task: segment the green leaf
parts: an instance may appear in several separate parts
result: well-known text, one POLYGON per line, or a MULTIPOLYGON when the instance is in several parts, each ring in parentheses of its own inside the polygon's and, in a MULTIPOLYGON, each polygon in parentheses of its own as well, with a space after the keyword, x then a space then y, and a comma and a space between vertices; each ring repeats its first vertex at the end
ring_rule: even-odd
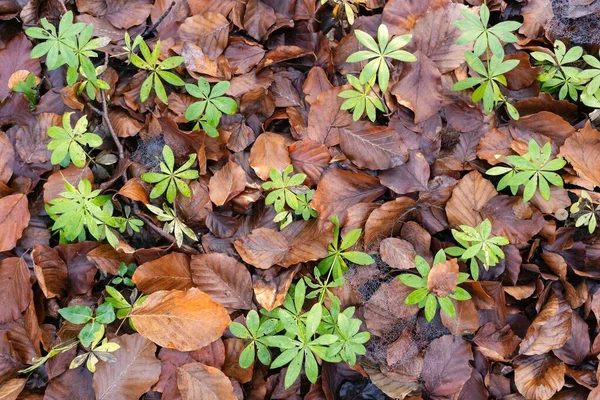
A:
POLYGON ((66 320, 74 324, 81 324, 86 323, 91 320, 93 313, 91 308, 87 306, 80 305, 76 306, 68 307, 57 310, 59 311, 57 312, 66 320))
POLYGON ((357 251, 351 251, 347 252, 341 253, 342 257, 355 264, 362 265, 370 265, 375 263, 375 260, 369 255, 365 253, 357 251))
POLYGON ((109 324, 113 322, 116 318, 113 307, 110 303, 105 302, 97 308, 96 313, 96 321, 102 324, 109 324))
POLYGON ((254 363, 255 355, 255 343, 251 341, 244 349, 240 354, 239 359, 239 364, 241 368, 248 368, 254 363))
POLYGON ((431 294, 430 294, 426 297, 425 306, 425 317, 428 322, 430 322, 435 316, 437 309, 437 300, 435 296, 431 294))
POLYGON ((249 339, 252 337, 248 329, 241 324, 237 322, 233 321, 234 322, 231 322, 228 328, 233 335, 241 339, 249 339))
POLYGON ((447 297, 439 297, 438 300, 441 310, 449 316, 451 317, 455 317, 456 313, 455 308, 451 300, 447 297))
POLYGON ((421 302, 427 296, 429 292, 426 288, 421 288, 412 292, 407 296, 405 300, 405 304, 410 305, 417 304, 421 302))
POLYGON ((401 282, 408 287, 417 288, 417 289, 426 287, 426 283, 424 279, 413 274, 403 274, 398 277, 401 282))

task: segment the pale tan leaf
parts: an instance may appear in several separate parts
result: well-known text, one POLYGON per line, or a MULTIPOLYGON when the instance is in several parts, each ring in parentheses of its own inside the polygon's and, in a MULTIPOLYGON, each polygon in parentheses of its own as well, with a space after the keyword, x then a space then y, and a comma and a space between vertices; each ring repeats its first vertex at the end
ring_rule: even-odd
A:
POLYGON ((551 354, 543 354, 527 357, 521 357, 516 361, 514 382, 519 392, 528 400, 548 400, 565 385, 565 365, 551 354))
POLYGON ((209 195, 212 202, 219 206, 223 205, 239 194, 245 189, 246 183, 246 175, 243 169, 236 163, 230 160, 230 161, 212 176, 209 182, 209 195))
POLYGON ((290 250, 290 246, 285 236, 281 233, 272 229, 266 228, 259 228, 254 230, 247 236, 238 239, 233 243, 240 256, 244 261, 253 266, 260 269, 267 269, 274 265, 278 264, 283 261, 290 250))
POLYGON ((187 255, 180 253, 171 253, 158 259, 140 265, 135 271, 132 279, 138 289, 147 294, 153 293, 162 290, 187 290, 193 286, 190 268, 190 260, 187 255))
POLYGON ((563 346, 567 341, 571 335, 572 323, 572 311, 569 305, 564 299, 560 299, 553 293, 551 293, 549 299, 528 329, 526 335, 520 345, 519 354, 532 355, 544 354, 553 349, 557 349, 563 346))
POLYGON ((250 165, 258 177, 265 181, 269 179, 269 173, 271 169, 282 171, 291 161, 285 141, 285 138, 280 134, 266 132, 258 136, 250 151, 250 157, 249 159, 250 165))
POLYGON ((233 387, 229 378, 218 369, 201 363, 191 363, 179 367, 177 371, 177 384, 181 393, 183 400, 238 400, 234 394, 233 387))

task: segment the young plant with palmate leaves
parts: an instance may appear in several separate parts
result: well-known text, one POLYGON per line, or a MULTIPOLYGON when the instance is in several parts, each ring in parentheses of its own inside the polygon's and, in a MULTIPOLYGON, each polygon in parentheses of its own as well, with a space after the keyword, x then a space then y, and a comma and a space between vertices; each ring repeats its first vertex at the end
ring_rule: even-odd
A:
POLYGON ((162 209, 147 203, 146 207, 155 214, 158 220, 165 223, 162 230, 167 233, 175 235, 177 245, 180 247, 183 245, 184 235, 193 240, 193 241, 197 241, 198 239, 194 231, 187 226, 183 221, 178 218, 174 209, 170 207, 165 203, 162 209))
POLYGON ((409 294, 405 300, 405 304, 410 305, 416 304, 420 308, 424 308, 425 317, 428 322, 434 318, 438 307, 438 302, 442 311, 451 317, 455 317, 456 311, 451 299, 458 301, 469 300, 471 297, 468 292, 457 285, 463 283, 468 279, 469 275, 458 271, 458 265, 456 259, 446 260, 446 255, 443 249, 436 253, 433 262, 433 267, 423 258, 417 255, 415 258, 415 266, 420 276, 410 273, 399 275, 399 280, 406 286, 416 289, 409 294))
MULTIPOLYGON (((38 98, 37 87, 40 82, 40 78, 33 74, 34 73, 29 72, 26 77, 18 82, 12 86, 9 79, 9 89, 15 92, 24 94, 23 95, 27 98, 30 103, 30 109, 33 111, 38 102, 38 98)), ((20 72, 18 71, 14 73, 13 72, 13 76, 20 72)))
POLYGON ((86 229, 96 240, 100 241, 106 238, 113 247, 117 247, 119 240, 114 230, 122 228, 122 219, 113 216, 113 208, 110 195, 100 195, 100 189, 92 190, 92 185, 88 180, 84 179, 78 183, 77 189, 65 179, 66 192, 61 193, 60 197, 50 200, 46 207, 49 216, 55 221, 52 227, 52 231, 59 231, 61 242, 71 242, 75 240, 84 241, 86 237, 86 229))
POLYGON ((581 94, 581 101, 588 107, 600 108, 600 60, 591 55, 584 55, 583 58, 587 64, 594 68, 587 68, 583 70, 578 74, 577 78, 584 82, 585 82, 585 88, 581 94))
POLYGON ((121 320, 127 319, 130 327, 135 331, 136 330, 130 317, 131 313, 136 306, 138 306, 144 302, 148 296, 146 295, 141 295, 137 288, 133 288, 131 292, 129 301, 115 288, 111 286, 106 286, 105 289, 108 294, 105 298, 105 302, 113 306, 113 307, 116 312, 116 317, 121 320))
POLYGON ((191 180, 199 178, 198 170, 190 169, 196 160, 196 154, 190 154, 187 162, 175 170, 175 159, 173 151, 169 146, 165 145, 162 151, 163 159, 159 164, 161 172, 149 172, 141 175, 141 179, 145 182, 155 184, 150 194, 150 198, 157 198, 166 192, 166 198, 168 202, 172 204, 175 200, 178 191, 185 197, 191 197, 191 190, 185 180, 191 180))
POLYGON ((90 58, 98 57, 97 50, 108 44, 110 38, 104 37, 93 38, 94 26, 80 22, 73 24, 73 14, 70 10, 62 16, 57 29, 44 18, 40 20, 42 27, 30 27, 25 32, 29 37, 45 41, 37 44, 31 51, 31 58, 40 58, 46 55, 46 64, 49 70, 56 70, 64 64, 68 64, 67 75, 67 82, 70 86, 74 85, 78 78, 80 69, 84 72, 87 79, 95 82, 97 78, 96 70, 90 58))
POLYGON ((465 262, 469 261, 471 275, 473 280, 478 280, 479 274, 479 263, 480 261, 486 271, 491 267, 497 265, 500 259, 504 259, 505 255, 500 246, 509 244, 509 240, 502 236, 491 236, 492 225, 489 219, 485 219, 478 226, 474 227, 463 225, 459 227, 460 231, 452 229, 452 235, 461 247, 455 246, 444 249, 447 254, 454 257, 459 257, 461 261, 465 262))
POLYGON ((138 40, 139 48, 143 58, 132 52, 129 56, 130 62, 138 68, 149 72, 148 76, 141 85, 140 94, 140 100, 145 103, 153 88, 158 98, 165 104, 168 104, 168 100, 163 80, 174 86, 184 86, 185 82, 178 76, 169 70, 175 68, 183 63, 184 58, 180 56, 176 56, 170 57, 162 61, 159 60, 161 45, 160 39, 157 41, 152 53, 144 40, 138 40))
POLYGON ((572 218, 575 220, 575 226, 577 227, 586 226, 590 234, 594 233, 597 227, 597 222, 598 214, 600 214, 600 205, 595 204, 589 194, 585 191, 581 191, 581 194, 577 202, 571 205, 569 210, 572 218))
POLYGON ((522 23, 515 21, 504 21, 488 28, 490 16, 490 10, 485 3, 480 6, 479 15, 475 15, 469 10, 461 10, 461 14, 466 19, 453 22, 453 25, 464 31, 457 40, 456 45, 463 45, 474 41, 474 47, 473 52, 475 57, 481 56, 489 49, 494 54, 498 54, 503 53, 503 46, 502 42, 509 43, 514 43, 519 40, 513 33, 521 27, 522 23))
POLYGON ((452 87, 452 91, 460 91, 470 89, 476 87, 472 94, 472 101, 475 103, 482 101, 484 109, 487 114, 491 113, 498 104, 504 103, 508 113, 514 120, 519 119, 519 114, 516 108, 510 104, 502 93, 499 84, 506 86, 507 82, 504 74, 512 70, 519 64, 519 60, 509 60, 503 61, 504 53, 501 48, 498 53, 492 55, 491 59, 484 65, 480 58, 470 51, 465 52, 465 59, 467 63, 479 76, 469 77, 455 83, 452 87))
POLYGON ((230 332, 235 336, 241 339, 249 341, 239 357, 239 363, 242 368, 247 368, 253 365, 256 355, 260 362, 265 365, 270 365, 271 361, 271 352, 267 349, 283 337, 274 334, 278 326, 278 320, 271 318, 261 321, 259 315, 255 310, 250 310, 246 317, 246 326, 234 321, 229 326, 230 332))
POLYGON ((354 89, 355 90, 345 90, 338 94, 338 97, 346 99, 339 109, 344 110, 353 110, 353 120, 358 121, 364 116, 365 112, 370 120, 374 122, 376 118, 376 110, 378 109, 383 112, 385 112, 384 106, 371 87, 369 83, 362 85, 358 79, 352 75, 347 75, 347 79, 354 89))
POLYGON ((275 169, 271 169, 269 173, 270 180, 262 184, 262 188, 271 192, 265 197, 265 205, 273 204, 277 214, 273 220, 280 223, 280 229, 283 229, 293 222, 293 214, 300 215, 306 220, 316 216, 316 211, 310 207, 310 199, 313 195, 308 196, 298 197, 309 192, 304 192, 302 185, 306 178, 306 175, 301 173, 292 175, 293 169, 293 165, 289 165, 281 172, 275 169))
POLYGON ((84 347, 90 347, 93 341, 104 336, 105 326, 113 322, 116 318, 113 306, 106 302, 97 307, 95 314, 89 306, 80 305, 63 308, 57 311, 67 321, 77 325, 81 325, 85 324, 78 334, 78 338, 84 347))
POLYGON ((185 112, 185 117, 187 121, 196 121, 194 130, 199 129, 201 125, 203 130, 211 137, 218 137, 219 134, 217 128, 223 113, 230 115, 236 114, 237 106, 236 101, 230 97, 224 96, 231 84, 226 81, 220 81, 211 88, 209 82, 203 78, 199 78, 197 85, 188 84, 184 85, 188 93, 201 100, 190 105, 185 112))
POLYGON ((322 275, 331 274, 334 280, 341 278, 348 269, 346 261, 359 265, 372 265, 375 261, 371 256, 363 252, 348 250, 357 243, 362 233, 362 229, 358 228, 351 231, 340 240, 340 234, 339 219, 335 216, 331 219, 334 225, 333 234, 333 240, 328 247, 328 256, 323 259, 318 263, 318 267, 322 275))
POLYGON ((494 176, 505 175, 498 183, 497 189, 502 190, 507 187, 510 187, 512 194, 516 195, 519 187, 524 184, 523 201, 528 202, 533 196, 537 189, 545 201, 549 201, 551 194, 549 184, 560 187, 563 187, 563 181, 561 176, 555 172, 560 170, 566 165, 566 161, 561 158, 555 158, 551 159, 551 145, 548 141, 541 149, 535 139, 530 139, 528 146, 528 152, 520 156, 507 156, 507 162, 512 167, 505 167, 499 166, 489 169, 486 174, 494 176))
POLYGON ((382 24, 378 27, 377 42, 367 33, 360 30, 354 30, 355 35, 360 44, 369 49, 356 52, 352 54, 347 58, 346 62, 358 62, 370 60, 361 71, 359 78, 360 84, 373 86, 376 80, 382 92, 386 92, 389 83, 391 59, 403 62, 415 62, 417 59, 413 54, 401 49, 410 42, 412 35, 408 34, 395 37, 390 41, 389 38, 389 32, 386 26, 382 24))
POLYGON ((546 71, 538 76, 538 80, 542 83, 540 90, 550 93, 557 93, 560 100, 564 99, 568 96, 574 101, 578 101, 578 93, 584 89, 583 85, 584 81, 580 75, 581 69, 566 65, 577 62, 583 56, 583 48, 578 46, 573 47, 567 51, 565 44, 559 40, 554 41, 554 54, 550 55, 545 52, 535 51, 530 54, 544 69, 546 71))
POLYGON ((88 121, 86 116, 82 116, 72 128, 70 118, 73 113, 69 112, 64 114, 62 119, 63 127, 53 126, 48 129, 47 133, 49 137, 53 139, 48 143, 47 148, 52 151, 51 160, 51 164, 58 164, 66 168, 71 162, 77 167, 82 168, 85 166, 88 155, 83 146, 88 146, 94 148, 102 145, 102 138, 98 135, 93 133, 87 132, 88 121))

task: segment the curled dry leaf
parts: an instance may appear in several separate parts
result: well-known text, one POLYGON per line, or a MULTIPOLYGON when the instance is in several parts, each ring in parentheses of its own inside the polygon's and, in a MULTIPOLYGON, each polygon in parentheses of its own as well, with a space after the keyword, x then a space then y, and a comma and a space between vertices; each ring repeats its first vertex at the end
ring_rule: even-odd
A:
POLYGON ((121 188, 118 192, 119 195, 126 197, 134 201, 140 201, 145 204, 149 204, 149 195, 145 185, 143 181, 139 178, 132 178, 127 181, 121 188))
POLYGON ((218 253, 210 253, 192 256, 190 267, 193 282, 195 286, 210 296, 214 301, 219 303, 229 310, 247 310, 252 309, 252 282, 250 274, 245 266, 232 257, 218 253))
POLYGON ((517 335, 516 337, 509 324, 499 329, 494 322, 488 322, 479 329, 474 338, 474 342, 478 347, 476 348, 490 360, 502 362, 506 362, 510 360, 515 352, 521 340, 517 335))
POLYGON ((275 230, 266 228, 259 228, 254 230, 248 235, 235 241, 234 245, 240 256, 243 260, 257 268, 263 269, 267 269, 274 265, 281 263, 286 257, 290 249, 287 239, 283 234, 275 230))
POLYGON ((587 180, 595 186, 600 186, 600 132, 592 127, 588 120, 585 126, 567 139, 560 150, 559 156, 564 158, 573 166, 579 177, 587 180))
POLYGON ((515 362, 515 375, 514 379, 517 389, 526 399, 537 400, 548 400, 565 385, 565 365, 550 353, 524 357, 519 357, 515 362))
POLYGON ((551 293, 549 299, 528 329, 526 335, 520 345, 519 354, 532 355, 544 354, 551 350, 561 348, 571 336, 572 326, 572 311, 566 300, 559 298, 556 294, 551 293))
POLYGON ((163 290, 186 290, 193 287, 189 256, 181 253, 170 253, 170 254, 152 261, 141 264, 135 271, 132 279, 138 289, 143 293, 148 294, 163 290))
POLYGON ((181 366, 177 370, 177 384, 182 396, 183 400, 236 400, 237 398, 234 394, 233 387, 229 378, 218 369, 201 363, 192 363, 181 366))
POLYGON ((299 269, 299 264, 295 267, 280 270, 279 273, 266 274, 264 277, 257 275, 253 275, 253 289, 256 300, 259 305, 269 311, 271 311, 282 304, 294 278, 299 269))
POLYGON ((231 321, 225 308, 211 299, 207 294, 194 287, 185 292, 177 290, 165 290, 152 293, 142 304, 133 309, 131 316, 132 321, 139 333, 161 346, 182 351, 191 351, 196 350, 220 338, 231 321))
POLYGON ((139 397, 146 392, 158 381, 161 370, 161 362, 155 357, 156 345, 139 334, 123 335, 110 341, 116 343, 121 347, 113 353, 117 362, 99 362, 93 377, 93 387, 97 399, 126 400, 139 397))
POLYGON ((44 245, 39 244, 34 247, 32 254, 34 262, 34 272, 40 287, 46 298, 59 297, 63 297, 67 294, 68 286, 68 272, 66 264, 58 255, 54 249, 44 245))
POLYGON ((397 235, 400 231, 404 223, 410 216, 416 203, 414 200, 408 197, 399 197, 392 201, 386 202, 376 209, 371 212, 365 224, 365 234, 364 239, 365 247, 369 249, 373 247, 377 247, 382 239, 392 236, 397 235))

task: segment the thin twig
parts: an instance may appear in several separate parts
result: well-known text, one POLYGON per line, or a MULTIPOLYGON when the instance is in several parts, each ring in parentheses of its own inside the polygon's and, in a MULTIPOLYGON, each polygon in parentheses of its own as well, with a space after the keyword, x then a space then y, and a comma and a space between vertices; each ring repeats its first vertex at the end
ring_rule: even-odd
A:
POLYGON ((150 34, 159 26, 171 11, 174 6, 175 6, 176 2, 174 0, 169 7, 159 18, 155 23, 144 31, 141 36, 145 39, 147 39, 150 34))

